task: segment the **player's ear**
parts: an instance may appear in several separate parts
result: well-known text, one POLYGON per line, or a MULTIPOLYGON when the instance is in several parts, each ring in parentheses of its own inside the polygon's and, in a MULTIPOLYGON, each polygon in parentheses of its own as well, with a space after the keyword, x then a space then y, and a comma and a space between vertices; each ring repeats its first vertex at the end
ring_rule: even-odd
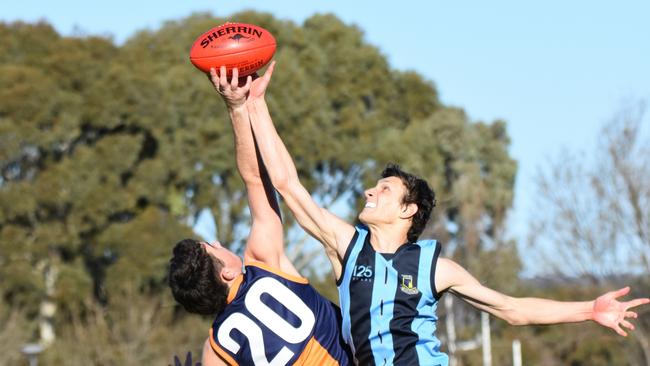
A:
POLYGON ((418 208, 417 204, 413 203, 409 203, 402 206, 402 211, 399 218, 408 219, 412 217, 417 213, 418 209, 418 208))
POLYGON ((237 273, 236 273, 230 269, 223 267, 220 274, 221 278, 224 282, 228 282, 233 280, 237 275, 237 273))

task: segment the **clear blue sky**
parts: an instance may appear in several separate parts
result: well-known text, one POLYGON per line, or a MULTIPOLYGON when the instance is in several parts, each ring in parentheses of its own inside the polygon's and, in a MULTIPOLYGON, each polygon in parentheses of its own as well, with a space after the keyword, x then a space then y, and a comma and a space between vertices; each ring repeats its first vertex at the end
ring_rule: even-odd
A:
POLYGON ((300 22, 315 12, 332 12, 348 23, 354 23, 364 30, 367 40, 380 48, 396 69, 414 69, 437 84, 443 103, 463 107, 474 120, 490 121, 497 118, 506 119, 512 140, 511 155, 519 161, 515 207, 509 222, 511 236, 525 240, 528 214, 532 208, 533 180, 536 170, 550 157, 557 156, 563 147, 588 150, 593 147, 599 126, 617 110, 623 100, 631 98, 650 98, 650 2, 646 0, 592 1, 440 1, 385 2, 364 0, 302 1, 280 1, 130 0, 116 0, 100 2, 72 0, 45 1, 21 0, 2 5, 0 21, 46 19, 64 34, 71 34, 76 28, 90 34, 113 35, 118 44, 128 38, 135 30, 158 28, 163 21, 181 18, 198 11, 208 11, 218 16, 226 16, 245 8, 271 12, 277 17, 300 22))

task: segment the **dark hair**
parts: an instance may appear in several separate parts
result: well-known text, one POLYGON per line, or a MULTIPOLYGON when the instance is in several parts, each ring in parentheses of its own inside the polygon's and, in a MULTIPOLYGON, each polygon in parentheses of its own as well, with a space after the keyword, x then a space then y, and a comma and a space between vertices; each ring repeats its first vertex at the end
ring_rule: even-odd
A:
POLYGON ((226 305, 228 287, 219 277, 220 272, 224 265, 222 261, 209 255, 199 241, 192 239, 185 239, 178 242, 173 249, 173 256, 170 261, 169 282, 173 296, 188 312, 209 315, 220 313, 226 305))
POLYGON ((407 234, 407 239, 411 242, 416 242, 424 229, 426 224, 430 218, 432 211, 436 204, 435 197, 435 193, 426 181, 412 174, 403 171, 397 164, 389 163, 385 168, 381 174, 382 178, 393 177, 399 177, 406 188, 406 193, 402 199, 402 204, 416 204, 418 208, 417 213, 413 216, 411 226, 407 234))

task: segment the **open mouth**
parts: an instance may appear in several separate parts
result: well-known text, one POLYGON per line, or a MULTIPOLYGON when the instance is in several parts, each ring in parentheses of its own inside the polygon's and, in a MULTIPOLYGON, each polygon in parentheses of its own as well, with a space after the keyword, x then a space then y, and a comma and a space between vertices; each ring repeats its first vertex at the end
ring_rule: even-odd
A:
POLYGON ((365 206, 363 207, 368 208, 374 208, 376 207, 376 203, 372 202, 366 202, 365 206))

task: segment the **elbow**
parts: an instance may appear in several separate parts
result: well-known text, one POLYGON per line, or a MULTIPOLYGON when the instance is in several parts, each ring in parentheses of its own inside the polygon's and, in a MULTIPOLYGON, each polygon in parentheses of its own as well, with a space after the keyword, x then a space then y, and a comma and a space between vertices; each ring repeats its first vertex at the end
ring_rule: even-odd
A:
POLYGON ((272 183, 274 187, 278 192, 282 194, 288 191, 291 186, 291 180, 289 176, 285 171, 277 170, 273 171, 269 169, 269 175, 272 183))
POLYGON ((261 184, 262 180, 262 178, 257 172, 240 170, 239 172, 243 182, 247 185, 250 185, 261 184))
POLYGON ((522 314, 513 308, 503 308, 499 309, 495 309, 496 311, 492 314, 505 321, 512 326, 520 326, 529 324, 528 319, 522 314))
POLYGON ((528 325, 529 323, 527 319, 523 316, 518 314, 508 314, 508 315, 504 317, 504 319, 509 325, 514 326, 519 326, 528 325))
POLYGON ((511 297, 507 303, 507 304, 505 309, 502 309, 502 319, 506 321, 510 325, 515 326, 519 326, 531 324, 530 319, 522 312, 520 307, 517 303, 517 299, 511 297))

